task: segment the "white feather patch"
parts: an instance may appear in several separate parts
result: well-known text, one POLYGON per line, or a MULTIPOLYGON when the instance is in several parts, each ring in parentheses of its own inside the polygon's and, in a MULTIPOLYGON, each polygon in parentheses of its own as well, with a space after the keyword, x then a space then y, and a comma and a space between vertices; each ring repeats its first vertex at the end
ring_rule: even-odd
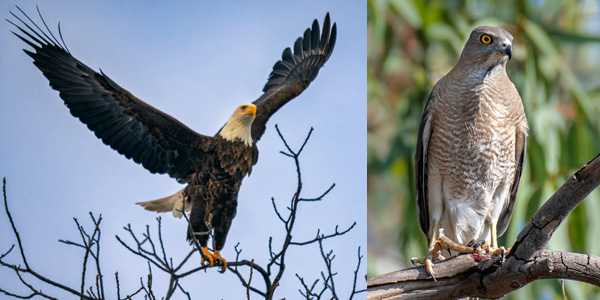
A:
POLYGON ((219 135, 228 141, 233 142, 237 139, 242 141, 249 147, 252 145, 253 141, 251 133, 252 125, 256 115, 245 114, 240 108, 243 106, 250 105, 252 104, 246 104, 237 108, 232 115, 228 121, 219 133, 219 135))
POLYGON ((456 200, 448 201, 449 215, 451 219, 450 222, 454 232, 455 232, 455 241, 460 244, 466 244, 473 240, 479 240, 483 226, 482 222, 484 219, 473 207, 472 203, 468 201, 456 200))
MULTIPOLYGON (((150 201, 135 203, 143 206, 147 210, 158 212, 165 212, 172 211, 174 217, 181 218, 184 205, 184 198, 183 193, 184 189, 183 189, 174 194, 160 199, 150 201)), ((185 205, 185 211, 187 212, 191 211, 192 206, 190 202, 185 205)))

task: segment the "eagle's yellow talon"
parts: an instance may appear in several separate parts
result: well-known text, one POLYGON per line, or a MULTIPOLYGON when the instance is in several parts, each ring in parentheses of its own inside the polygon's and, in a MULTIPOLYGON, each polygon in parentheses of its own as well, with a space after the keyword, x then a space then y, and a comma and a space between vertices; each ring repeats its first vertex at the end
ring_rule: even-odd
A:
POLYGON ((220 272, 222 273, 226 271, 227 269, 227 261, 220 255, 220 251, 218 250, 216 250, 214 254, 215 261, 216 260, 220 260, 221 262, 221 268, 220 272))
POLYGON ((201 265, 205 265, 204 264, 205 259, 204 256, 208 259, 208 267, 213 267, 214 265, 215 256, 211 253, 210 252, 207 247, 202 247, 202 253, 205 254, 201 258, 201 265))
POLYGON ((214 267, 216 261, 220 261, 221 263, 221 267, 219 271, 223 274, 227 269, 227 262, 221 255, 219 250, 217 250, 213 253, 210 252, 207 247, 202 247, 202 251, 203 255, 201 258, 201 265, 204 265, 205 260, 204 256, 206 256, 206 260, 208 260, 208 264, 205 266, 209 267, 214 267))

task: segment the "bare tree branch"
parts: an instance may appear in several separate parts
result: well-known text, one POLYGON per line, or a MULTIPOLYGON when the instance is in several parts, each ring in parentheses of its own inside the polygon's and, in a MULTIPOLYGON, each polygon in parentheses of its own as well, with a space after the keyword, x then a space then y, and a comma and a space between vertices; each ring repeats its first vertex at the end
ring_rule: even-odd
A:
MULTIPOLYGON (((286 256, 290 248, 296 246, 306 246, 318 242, 321 255, 325 264, 326 270, 321 272, 323 287, 320 291, 316 290, 319 279, 315 280, 311 287, 307 286, 303 278, 296 274, 304 289, 300 292, 308 299, 321 299, 328 290, 332 299, 338 299, 338 294, 333 279, 337 273, 333 271, 333 261, 335 257, 333 250, 325 252, 322 241, 344 235, 349 232, 356 226, 356 222, 340 232, 337 225, 332 233, 324 234, 318 228, 316 238, 299 242, 293 238, 294 228, 301 218, 298 214, 298 208, 301 203, 315 203, 324 199, 335 186, 334 184, 316 198, 302 198, 302 176, 299 158, 313 131, 311 127, 299 150, 295 151, 291 148, 276 125, 277 131, 287 151, 281 153, 293 159, 297 176, 297 186, 287 206, 287 212, 280 210, 275 199, 271 198, 273 208, 279 220, 283 223, 285 238, 279 243, 275 242, 272 236, 268 239, 269 257, 266 265, 261 266, 253 258, 245 259, 241 257, 242 250, 238 243, 235 247, 236 260, 228 263, 228 270, 236 275, 246 291, 246 298, 250 299, 251 292, 267 299, 273 299, 286 268, 286 256), (250 272, 243 272, 247 266, 250 272), (255 280, 257 276, 264 280, 255 280)), ((168 299, 180 297, 175 295, 178 290, 191 300, 191 296, 180 283, 180 279, 207 269, 208 266, 195 263, 192 258, 193 254, 204 255, 197 240, 192 241, 194 246, 179 262, 174 263, 173 258, 169 256, 162 237, 162 219, 157 217, 156 235, 151 234, 151 228, 148 224, 140 234, 133 231, 131 223, 124 227, 127 239, 115 235, 116 240, 130 252, 148 263, 148 273, 146 279, 142 277, 136 290, 122 298, 118 273, 114 273, 118 299, 130 299, 139 294, 146 299, 168 299), (155 293, 152 272, 158 270, 167 273, 169 278, 165 297, 160 297, 155 293)), ((26 295, 18 295, 2 289, 0 282, 0 292, 11 297, 21 299, 29 299, 36 296, 52 299, 56 298, 44 293, 34 284, 30 284, 22 275, 27 274, 49 285, 54 286, 75 295, 81 299, 105 299, 103 277, 100 265, 100 244, 102 215, 89 214, 94 225, 90 235, 77 218, 73 218, 80 234, 81 242, 75 242, 67 240, 59 240, 59 242, 82 249, 83 253, 81 284, 77 289, 68 287, 39 274, 29 267, 20 237, 9 210, 6 195, 6 181, 4 181, 4 199, 5 209, 17 241, 24 267, 4 262, 15 247, 14 244, 0 256, 0 266, 12 269, 23 285, 32 292, 26 295), (91 260, 95 263, 95 282, 88 286, 85 280, 91 276, 92 268, 87 267, 91 260)), ((354 273, 354 283, 351 297, 363 291, 356 291, 357 277, 362 258, 359 246, 357 267, 354 273)), ((182 213, 189 225, 189 219, 184 207, 182 213)))
POLYGON ((335 227, 334 233, 327 235, 322 235, 319 230, 317 230, 317 234, 315 238, 307 241, 301 242, 290 242, 291 245, 297 245, 301 246, 311 244, 318 241, 327 239, 346 234, 350 231, 355 227, 357 223, 355 221, 351 226, 346 229, 342 231, 338 231, 338 226, 335 227))
POLYGON ((469 296, 489 298, 499 298, 536 280, 553 278, 570 279, 584 282, 600 286, 600 257, 583 254, 546 250, 544 249, 555 230, 575 207, 600 184, 600 154, 578 171, 536 212, 531 221, 522 229, 505 262, 501 262, 499 257, 492 257, 488 255, 466 254, 435 264, 437 282, 430 279, 423 267, 407 269, 381 275, 368 280, 368 299, 455 299, 469 296))
POLYGON ((250 285, 252 280, 253 270, 254 263, 254 259, 252 259, 250 269, 250 273, 248 281, 246 287, 246 291, 247 299, 250 300, 250 285))
MULTIPOLYGON (((90 300, 105 299, 104 293, 104 289, 100 264, 100 241, 101 233, 100 226, 102 219, 101 215, 97 218, 90 212, 90 217, 94 225, 93 230, 90 236, 83 226, 75 218, 74 220, 82 240, 82 244, 67 240, 58 240, 62 243, 84 249, 83 266, 81 284, 78 290, 67 286, 42 275, 33 269, 27 264, 23 267, 9 263, 4 260, 14 248, 14 243, 0 258, 0 266, 12 269, 23 285, 32 292, 28 295, 19 295, 12 293, 1 287, 0 292, 11 297, 21 299, 29 299, 35 296, 40 296, 47 299, 58 299, 57 297, 51 296, 27 281, 22 274, 28 274, 40 281, 72 294, 82 299, 90 300), (96 291, 91 285, 87 290, 85 287, 85 281, 87 270, 87 264, 90 256, 96 265, 95 287, 96 291)), ((20 238, 19 232, 14 224, 8 205, 6 194, 6 178, 3 181, 3 189, 5 212, 10 222, 20 250, 21 258, 25 264, 27 260, 24 248, 20 238)), ((120 291, 117 274, 115 274, 117 282, 117 294, 120 300, 120 291)), ((129 299, 141 291, 141 288, 135 292, 126 296, 129 299)))
POLYGON ((352 300, 353 296, 360 293, 365 292, 366 292, 366 289, 356 291, 356 287, 358 280, 358 272, 359 272, 362 259, 365 256, 361 255, 361 249, 359 245, 358 250, 358 261, 357 266, 354 272, 354 278, 352 294, 350 296, 349 300, 352 300))
MULTIPOLYGON (((31 269, 28 263, 20 236, 12 218, 8 205, 6 194, 6 177, 3 180, 3 192, 5 212, 10 222, 15 236, 17 240, 17 244, 20 250, 21 258, 25 266, 24 269, 16 265, 5 262, 4 257, 0 258, 0 265, 6 267, 13 269, 23 284, 29 288, 34 294, 22 299, 27 299, 37 295, 39 295, 48 299, 56 299, 41 292, 41 290, 33 288, 33 286, 27 283, 22 277, 21 273, 26 273, 33 276, 39 280, 81 297, 83 299, 93 299, 82 294, 78 291, 50 279, 42 275, 31 269)), ((9 292, 4 289, 0 288, 0 291, 9 296, 13 296, 14 294, 9 292)))
POLYGON ((18 232, 15 225, 9 210, 8 207, 6 192, 6 178, 3 178, 3 195, 5 210, 5 212, 8 218, 14 233, 17 240, 17 241, 21 255, 21 257, 26 268, 29 269, 29 267, 23 248, 19 233, 18 232))
POLYGON ((324 278, 325 283, 324 287, 330 290, 332 294, 334 299, 340 299, 336 294, 334 278, 337 273, 332 272, 332 263, 335 256, 333 253, 333 249, 326 254, 323 248, 323 240, 319 239, 318 241, 321 254, 326 266, 327 276, 322 272, 321 274, 324 278))

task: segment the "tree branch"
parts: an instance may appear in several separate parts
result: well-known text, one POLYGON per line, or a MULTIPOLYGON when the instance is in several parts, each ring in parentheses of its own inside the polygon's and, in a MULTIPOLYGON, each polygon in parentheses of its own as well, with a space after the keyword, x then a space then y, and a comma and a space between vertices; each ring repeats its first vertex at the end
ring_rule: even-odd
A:
MULTIPOLYGON (((284 239, 277 244, 272 236, 268 240, 269 254, 266 266, 262 267, 252 259, 242 259, 240 255, 242 251, 236 244, 235 249, 237 254, 235 261, 228 263, 228 270, 236 275, 245 289, 246 298, 250 298, 251 292, 269 300, 273 298, 285 271, 285 259, 289 249, 296 246, 301 247, 318 242, 326 268, 321 274, 323 281, 323 288, 319 291, 315 291, 318 279, 310 287, 297 275, 305 291, 306 299, 321 299, 327 291, 336 299, 338 294, 333 279, 336 274, 331 266, 336 253, 332 250, 325 252, 322 241, 346 234, 356 226, 356 222, 341 231, 338 225, 330 234, 321 234, 321 229, 317 229, 316 237, 308 240, 298 241, 292 238, 295 225, 300 224, 299 206, 322 201, 336 185, 333 184, 317 198, 301 198, 302 186, 302 176, 299 157, 313 132, 312 127, 297 151, 292 150, 277 127, 277 131, 289 153, 283 152, 286 156, 292 158, 296 167, 297 185, 287 207, 287 211, 280 211, 274 198, 271 199, 275 213, 284 226, 284 239), (240 267, 249 267, 249 272, 243 275, 240 267), (261 282, 260 277, 264 278, 264 287, 261 282)), ((202 255, 198 241, 194 239, 194 247, 179 262, 174 264, 173 258, 169 257, 163 240, 161 218, 157 217, 157 235, 151 236, 151 228, 148 224, 140 233, 135 233, 130 223, 124 229, 130 238, 115 236, 119 243, 133 254, 142 258, 148 264, 148 273, 146 278, 141 276, 139 286, 132 294, 122 296, 118 273, 115 273, 116 294, 118 299, 129 299, 138 294, 146 299, 169 299, 182 296, 174 296, 178 289, 190 300, 191 296, 180 283, 180 279, 208 268, 208 266, 195 263, 191 257, 195 254, 202 255), (152 267, 170 275, 165 298, 158 295, 154 289, 152 267)), ((6 252, 0 252, 0 266, 12 269, 23 285, 32 292, 24 295, 18 295, 0 287, 0 292, 10 297, 24 299, 40 296, 49 299, 58 299, 43 292, 41 288, 28 282, 22 275, 30 275, 40 281, 72 294, 81 299, 97 300, 105 300, 103 278, 100 266, 100 239, 101 235, 100 224, 102 220, 101 214, 97 217, 90 213, 94 226, 90 235, 75 217, 74 220, 83 242, 75 242, 67 240, 58 240, 62 243, 80 248, 84 251, 80 286, 76 288, 69 287, 39 274, 29 266, 21 239, 9 210, 6 195, 6 181, 4 181, 4 202, 6 214, 11 224, 17 243, 10 246, 6 252), (18 246, 24 267, 6 262, 6 257, 18 246), (85 279, 90 278, 93 268, 88 268, 88 264, 91 259, 96 263, 95 284, 86 283, 85 279)), ((356 291, 357 275, 361 265, 362 256, 359 249, 351 297, 365 290, 356 291)), ((182 212, 188 224, 190 220, 183 207, 182 212)))
POLYGON ((488 255, 466 254, 435 264, 437 282, 432 280, 426 273, 424 267, 412 268, 393 272, 368 279, 368 299, 454 299, 471 296, 489 298, 499 298, 532 282, 539 279, 559 278, 576 280, 600 286, 600 257, 590 255, 567 252, 551 251, 544 249, 555 230, 575 207, 600 184, 600 153, 570 178, 536 213, 528 224, 522 229, 505 262, 501 262, 499 257, 492 257, 488 255))

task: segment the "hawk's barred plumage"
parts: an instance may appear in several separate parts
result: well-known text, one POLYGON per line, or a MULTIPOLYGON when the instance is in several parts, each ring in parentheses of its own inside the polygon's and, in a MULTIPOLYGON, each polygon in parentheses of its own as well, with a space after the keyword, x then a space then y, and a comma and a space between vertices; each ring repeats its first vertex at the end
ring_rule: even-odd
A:
MULTIPOLYGON (((492 245, 492 249, 497 247, 496 237, 502 235, 506 230, 511 217, 524 161, 528 128, 522 102, 518 92, 506 73, 506 63, 512 56, 512 35, 503 29, 484 26, 473 30, 456 66, 435 85, 427 102, 419 130, 416 155, 416 200, 420 227, 429 240, 429 249, 426 259, 438 255, 439 249, 434 250, 440 228, 448 238, 462 245, 482 240, 492 245)), ((431 261, 427 270, 431 271, 431 261)))

